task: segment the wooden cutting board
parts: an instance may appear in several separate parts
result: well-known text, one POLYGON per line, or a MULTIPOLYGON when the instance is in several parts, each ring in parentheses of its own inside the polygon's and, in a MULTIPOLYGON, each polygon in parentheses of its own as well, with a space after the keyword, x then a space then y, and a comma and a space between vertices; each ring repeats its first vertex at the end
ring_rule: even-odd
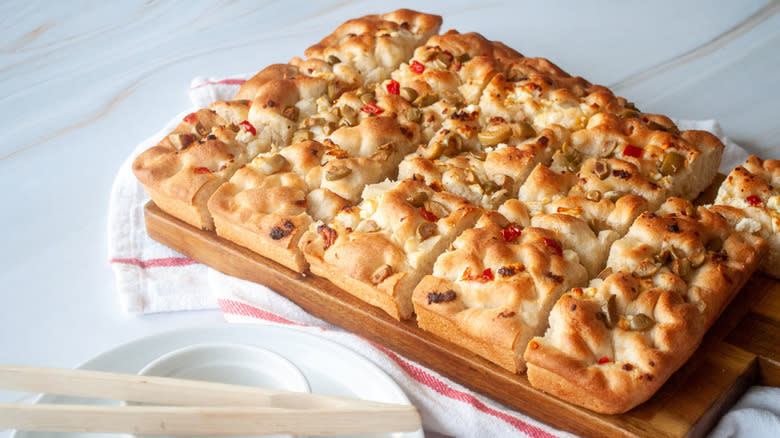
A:
POLYGON ((566 403, 531 387, 525 375, 513 374, 463 349, 418 328, 413 320, 400 322, 338 288, 327 280, 310 274, 302 275, 209 232, 197 229, 167 214, 151 202, 145 208, 146 227, 150 237, 179 252, 226 274, 265 285, 295 302, 311 314, 386 347, 459 383, 551 426, 585 436, 643 436, 664 437, 703 436, 751 384, 780 386, 780 282, 755 274, 711 329, 695 354, 649 401, 623 415, 601 415, 566 403))

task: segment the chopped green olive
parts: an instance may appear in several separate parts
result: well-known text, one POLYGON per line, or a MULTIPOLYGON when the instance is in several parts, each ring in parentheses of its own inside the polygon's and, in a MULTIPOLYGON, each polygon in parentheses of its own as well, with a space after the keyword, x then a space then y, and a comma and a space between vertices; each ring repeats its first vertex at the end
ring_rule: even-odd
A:
POLYGON ((609 174, 610 170, 610 166, 606 161, 602 160, 596 160, 594 164, 593 169, 594 173, 602 180, 606 178, 609 174))
POLYGON ((407 101, 412 102, 417 98, 418 94, 413 88, 407 87, 402 87, 399 92, 399 95, 407 101))
POLYGON ((478 140, 485 146, 494 146, 498 144, 506 142, 511 137, 512 133, 511 127, 506 124, 502 124, 500 125, 490 125, 483 131, 478 134, 478 140))
POLYGON ((684 157, 680 154, 675 152, 668 152, 663 161, 660 171, 665 176, 676 174, 684 165, 685 161, 684 157))
POLYGON ((630 329, 636 331, 644 331, 649 329, 656 323, 653 319, 643 313, 639 313, 632 316, 629 325, 630 329))
POLYGON ((344 178, 353 172, 351 169, 345 166, 331 166, 326 172, 326 180, 331 181, 339 180, 344 178))
POLYGON ((436 234, 437 230, 436 224, 427 221, 420 223, 417 229, 417 235, 420 240, 425 240, 432 236, 436 234))
POLYGON ((536 136, 536 131, 529 123, 524 121, 520 121, 512 124, 512 128, 514 135, 520 139, 530 138, 536 136))

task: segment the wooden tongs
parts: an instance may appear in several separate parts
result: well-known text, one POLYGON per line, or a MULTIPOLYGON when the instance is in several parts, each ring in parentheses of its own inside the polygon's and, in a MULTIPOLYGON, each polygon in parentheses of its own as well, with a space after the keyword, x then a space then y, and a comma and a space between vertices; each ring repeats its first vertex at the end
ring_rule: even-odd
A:
POLYGON ((73 370, 7 365, 0 365, 0 389, 149 403, 154 405, 85 405, 0 403, 0 428, 54 432, 158 434, 177 435, 244 435, 297 434, 316 435, 417 431, 421 426, 420 415, 413 406, 392 404, 315 394, 179 379, 82 370, 73 370))

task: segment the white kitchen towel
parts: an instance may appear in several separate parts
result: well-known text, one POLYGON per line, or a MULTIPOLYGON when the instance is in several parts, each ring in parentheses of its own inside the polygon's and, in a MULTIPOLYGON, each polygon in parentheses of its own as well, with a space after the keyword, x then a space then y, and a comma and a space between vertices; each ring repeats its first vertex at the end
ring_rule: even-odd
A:
MULTIPOLYGON (((426 368, 407 360, 384 348, 315 318, 290 301, 263 286, 224 275, 175 252, 148 237, 144 228, 143 207, 150 199, 132 174, 131 163, 139 153, 155 144, 176 126, 184 115, 195 109, 206 107, 213 101, 232 98, 248 74, 225 79, 195 78, 188 91, 194 107, 178 115, 161 130, 139 145, 122 165, 113 185, 109 210, 109 259, 116 276, 116 282, 122 308, 131 313, 148 313, 213 308, 220 307, 228 321, 282 324, 312 332, 340 343, 364 355, 395 379, 422 412, 425 429, 454 436, 568 436, 565 432, 558 431, 500 405, 461 386, 426 368)), ((720 137, 727 146, 720 172, 726 173, 747 157, 747 153, 724 136, 714 121, 677 121, 681 129, 702 129, 711 131, 720 137)))

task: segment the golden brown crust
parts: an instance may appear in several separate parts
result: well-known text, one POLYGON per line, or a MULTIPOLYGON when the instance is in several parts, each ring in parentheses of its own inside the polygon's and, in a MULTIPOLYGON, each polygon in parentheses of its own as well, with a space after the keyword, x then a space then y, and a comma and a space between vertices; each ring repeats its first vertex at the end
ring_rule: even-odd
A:
POLYGON ((701 206, 691 214, 692 205, 673 198, 670 205, 662 206, 663 216, 645 213, 636 220, 626 235, 612 246, 607 266, 613 273, 603 280, 595 279, 588 288, 573 289, 561 298, 550 313, 550 327, 545 335, 530 342, 524 356, 528 364, 529 381, 536 387, 578 405, 603 413, 622 413, 647 400, 690 356, 699 344, 703 335, 757 267, 766 248, 765 241, 747 234, 733 231, 724 218, 701 206))

